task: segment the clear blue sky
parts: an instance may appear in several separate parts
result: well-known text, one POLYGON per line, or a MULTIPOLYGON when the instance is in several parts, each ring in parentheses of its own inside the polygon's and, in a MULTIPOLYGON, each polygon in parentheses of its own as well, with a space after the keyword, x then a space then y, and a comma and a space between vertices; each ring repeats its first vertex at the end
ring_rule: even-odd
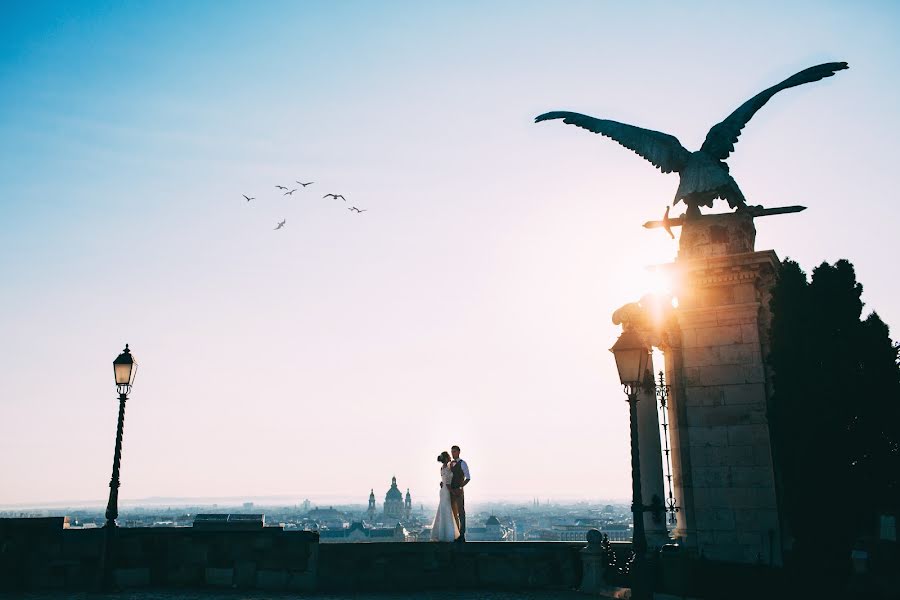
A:
POLYGON ((609 314, 648 290, 644 266, 673 260, 677 246, 659 231, 644 231, 639 224, 660 216, 679 183, 610 141, 558 123, 532 124, 533 116, 554 108, 575 110, 672 133, 690 150, 698 147, 710 127, 755 93, 812 64, 845 59, 852 67, 833 78, 779 94, 750 122, 728 164, 752 204, 810 206, 803 214, 759 220, 758 246, 798 260, 804 268, 843 257, 855 263, 867 304, 900 332, 900 286, 893 248, 900 217, 894 185, 900 49, 896 3, 719 3, 509 2, 93 2, 62 3, 6 2, 0 8, 0 491, 0 504, 106 497, 117 411, 110 362, 128 341, 141 364, 126 417, 122 497, 327 494, 365 501, 370 487, 383 494, 393 474, 419 501, 435 494, 437 452, 457 442, 473 468, 473 497, 627 497, 629 488, 627 412, 608 349, 617 335, 609 314), (288 198, 273 188, 299 179, 317 182, 288 198), (321 195, 342 192, 361 215, 321 195))

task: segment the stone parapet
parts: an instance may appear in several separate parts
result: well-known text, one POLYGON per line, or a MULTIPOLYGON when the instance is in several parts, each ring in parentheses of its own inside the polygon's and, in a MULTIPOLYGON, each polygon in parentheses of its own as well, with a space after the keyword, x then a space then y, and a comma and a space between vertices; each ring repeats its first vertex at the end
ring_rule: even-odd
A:
MULTIPOLYGON (((177 589, 268 590, 302 596, 390 592, 402 594, 442 590, 503 590, 512 592, 580 590, 595 597, 631 597, 630 542, 600 543, 599 531, 590 533, 592 544, 560 542, 358 543, 318 545, 318 535, 308 532, 287 532, 275 527, 259 531, 217 532, 198 531, 188 528, 121 528, 112 574, 113 585, 123 590, 151 587, 160 595, 178 595, 177 589)), ((62 529, 61 522, 0 518, 0 593, 58 590, 74 591, 94 589, 99 580, 98 570, 106 532, 102 529, 62 529)), ((707 597, 710 591, 730 590, 727 597, 741 597, 742 590, 755 592, 743 597, 760 597, 761 565, 742 570, 685 552, 684 548, 667 545, 659 552, 650 552, 648 577, 657 592, 677 597, 707 597)), ((710 543, 751 545, 760 543, 759 534, 741 532, 772 513, 718 511, 705 517, 714 520, 710 543)))
POLYGON ((579 552, 587 544, 570 542, 519 542, 413 543, 391 542, 374 544, 327 544, 320 548, 319 589, 331 591, 384 591, 462 589, 499 589, 516 590, 539 589, 574 589, 581 583, 582 564, 579 552))
MULTIPOLYGON (((581 551, 585 543, 552 542, 384 543, 356 543, 319 545, 318 533, 287 531, 275 526, 251 531, 212 531, 189 528, 122 528, 115 531, 115 544, 109 568, 111 581, 119 588, 174 588, 193 587, 255 589, 298 592, 362 592, 455 589, 558 590, 578 588, 582 575, 581 551)), ((106 529, 64 529, 61 519, 0 519, 0 590, 94 590, 100 582, 106 529)))
MULTIPOLYGON (((279 526, 251 531, 204 531, 191 528, 121 528, 116 530, 110 568, 111 580, 121 587, 156 586, 160 587, 211 586, 281 589, 299 591, 314 589, 318 564, 318 534, 313 532, 285 532, 279 526)), ((0 589, 93 589, 101 579, 102 558, 107 538, 105 529, 65 529, 61 527, 37 529, 30 519, 0 519, 0 589)))

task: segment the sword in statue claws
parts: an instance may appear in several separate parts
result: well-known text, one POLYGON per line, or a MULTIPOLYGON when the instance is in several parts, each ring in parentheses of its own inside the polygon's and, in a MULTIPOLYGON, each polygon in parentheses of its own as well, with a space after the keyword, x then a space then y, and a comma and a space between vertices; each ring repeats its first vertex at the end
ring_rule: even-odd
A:
MULTIPOLYGON (((739 213, 743 212, 754 218, 758 217, 799 212, 806 210, 807 207, 798 205, 782 207, 766 208, 759 205, 755 206, 749 206, 745 209, 736 211, 739 213)), ((670 228, 683 225, 685 217, 684 215, 677 217, 669 217, 669 213, 670 207, 667 206, 662 220, 644 222, 643 227, 648 229, 657 228, 662 228, 675 240, 675 236, 670 228)), ((699 215, 700 219, 708 215, 699 215)))

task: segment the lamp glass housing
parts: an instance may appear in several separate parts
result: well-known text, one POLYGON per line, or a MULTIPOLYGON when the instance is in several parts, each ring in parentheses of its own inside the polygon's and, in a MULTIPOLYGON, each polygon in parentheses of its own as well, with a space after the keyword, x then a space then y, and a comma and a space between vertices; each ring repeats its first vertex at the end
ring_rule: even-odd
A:
POLYGON ((126 343, 126 349, 113 361, 116 386, 121 387, 125 386, 129 387, 132 385, 137 369, 137 364, 130 352, 126 343))
POLYGON ((614 355, 621 384, 627 386, 638 387, 643 382, 646 370, 649 364, 650 354, 649 348, 645 345, 638 334, 633 331, 624 331, 610 350, 614 355))

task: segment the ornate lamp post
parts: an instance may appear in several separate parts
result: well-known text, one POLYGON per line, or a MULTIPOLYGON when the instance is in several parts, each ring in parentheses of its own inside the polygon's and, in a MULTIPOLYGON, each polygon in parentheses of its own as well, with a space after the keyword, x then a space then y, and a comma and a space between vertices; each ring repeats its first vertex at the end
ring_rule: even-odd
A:
POLYGON ((119 394, 119 405, 117 429, 112 474, 109 485, 110 489, 106 515, 104 549, 100 568, 98 583, 101 588, 108 590, 113 587, 112 576, 113 564, 112 564, 117 526, 118 508, 117 503, 118 499, 119 477, 124 421, 125 404, 135 376, 137 365, 126 343, 125 349, 113 362, 116 387, 119 394))
POLYGON ((130 352, 127 343, 125 349, 113 362, 116 386, 119 394, 119 409, 112 475, 109 485, 110 489, 108 503, 106 511, 106 528, 112 529, 117 527, 116 520, 118 516, 117 499, 118 499, 119 477, 124 421, 125 404, 132 385, 137 368, 137 364, 130 352))
POLYGON ((631 458, 632 474, 632 508, 634 528, 633 537, 634 562, 631 570, 633 598, 652 598, 652 584, 648 579, 649 574, 645 568, 647 544, 642 513, 647 510, 652 510, 657 507, 644 506, 642 497, 637 415, 638 392, 645 377, 650 360, 650 351, 635 331, 625 330, 610 350, 614 353, 620 380, 628 399, 630 418, 631 458))

